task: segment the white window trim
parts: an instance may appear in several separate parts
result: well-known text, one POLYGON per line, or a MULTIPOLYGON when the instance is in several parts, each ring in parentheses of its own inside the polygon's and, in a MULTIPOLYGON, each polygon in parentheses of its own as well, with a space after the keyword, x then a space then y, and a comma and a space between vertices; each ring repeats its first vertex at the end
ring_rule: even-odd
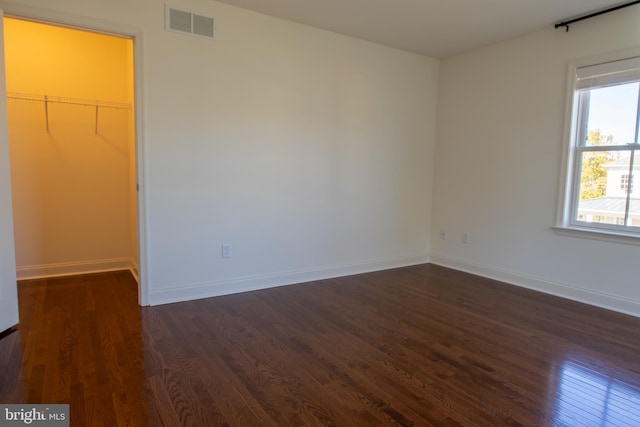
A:
POLYGON ((573 125, 579 109, 578 103, 574 101, 577 86, 576 75, 578 68, 590 66, 603 63, 612 62, 627 58, 640 56, 640 47, 573 60, 569 62, 567 74, 564 129, 562 137, 563 144, 560 175, 561 179, 559 183, 556 222, 555 226, 551 227, 557 235, 584 238, 602 241, 635 245, 640 246, 640 234, 612 228, 589 227, 572 224, 571 214, 574 209, 572 205, 572 192, 576 185, 574 173, 576 152, 573 148, 573 143, 577 137, 575 128, 573 125))
POLYGON ((594 240, 616 243, 626 244, 640 246, 640 236, 630 234, 607 229, 600 229, 581 227, 571 225, 573 226, 554 226, 552 228, 556 235, 589 239, 594 240))

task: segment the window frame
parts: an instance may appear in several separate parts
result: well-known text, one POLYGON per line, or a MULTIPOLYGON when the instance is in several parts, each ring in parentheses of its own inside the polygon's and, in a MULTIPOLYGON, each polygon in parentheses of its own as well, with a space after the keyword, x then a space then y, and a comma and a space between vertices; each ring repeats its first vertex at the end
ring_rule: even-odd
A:
POLYGON ((631 146, 627 144, 596 147, 579 143, 586 133, 588 129, 579 129, 578 125, 585 122, 586 111, 585 104, 588 100, 588 96, 580 96, 578 85, 577 72, 581 68, 618 61, 630 58, 640 57, 640 47, 617 52, 570 61, 568 65, 566 102, 565 107, 565 125, 563 137, 563 153, 561 167, 561 180, 559 185, 557 215, 556 224, 553 228, 556 234, 622 243, 640 245, 640 227, 614 224, 603 224, 578 220, 577 210, 579 201, 581 160, 584 152, 625 150, 634 151, 636 156, 640 156, 640 143, 631 146))

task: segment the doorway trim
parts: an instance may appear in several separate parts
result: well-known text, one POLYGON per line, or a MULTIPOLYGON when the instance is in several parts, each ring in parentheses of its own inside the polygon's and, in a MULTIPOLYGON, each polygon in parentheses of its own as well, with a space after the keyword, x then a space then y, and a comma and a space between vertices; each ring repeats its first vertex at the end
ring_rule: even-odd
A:
POLYGON ((138 264, 138 301, 141 306, 149 306, 148 261, 147 196, 145 191, 146 173, 145 165, 146 155, 145 148, 144 123, 143 68, 142 42, 143 38, 143 29, 124 24, 96 19, 94 18, 25 5, 9 1, 0 0, 0 7, 4 12, 4 16, 82 30, 129 38, 133 39, 134 91, 135 153, 136 159, 137 200, 138 264))

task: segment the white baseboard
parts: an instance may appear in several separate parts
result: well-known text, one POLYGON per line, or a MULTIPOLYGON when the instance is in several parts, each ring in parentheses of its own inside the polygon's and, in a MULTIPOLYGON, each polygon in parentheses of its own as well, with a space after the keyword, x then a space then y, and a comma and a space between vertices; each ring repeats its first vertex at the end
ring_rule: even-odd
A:
POLYGON ((139 268, 137 259, 133 258, 129 259, 129 264, 128 268, 133 276, 135 280, 135 281, 139 283, 139 268))
POLYGON ((16 275, 18 280, 22 280, 43 278, 65 276, 103 272, 131 269, 131 258, 118 258, 114 259, 98 260, 60 263, 30 266, 20 266, 16 268, 16 275))
POLYGON ((350 275, 427 263, 428 257, 425 252, 411 256, 391 259, 373 260, 355 264, 316 269, 243 277, 227 280, 215 281, 177 286, 167 289, 151 290, 149 299, 150 305, 158 305, 212 297, 258 290, 350 275))
POLYGON ((640 318, 640 301, 611 294, 584 289, 570 284, 553 282, 537 277, 455 258, 444 255, 431 253, 430 258, 431 263, 503 282, 541 292, 622 313, 640 318))

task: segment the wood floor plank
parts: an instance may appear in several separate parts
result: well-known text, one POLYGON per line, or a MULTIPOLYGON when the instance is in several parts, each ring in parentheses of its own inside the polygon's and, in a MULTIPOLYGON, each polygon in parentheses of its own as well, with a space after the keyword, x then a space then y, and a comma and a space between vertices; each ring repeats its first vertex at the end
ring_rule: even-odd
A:
POLYGON ((71 426, 542 426, 640 425, 640 319, 539 293, 429 264, 227 296, 154 307, 137 306, 137 285, 128 271, 23 281, 19 285, 20 321, 17 331, 0 339, 0 403, 70 403, 71 426))

